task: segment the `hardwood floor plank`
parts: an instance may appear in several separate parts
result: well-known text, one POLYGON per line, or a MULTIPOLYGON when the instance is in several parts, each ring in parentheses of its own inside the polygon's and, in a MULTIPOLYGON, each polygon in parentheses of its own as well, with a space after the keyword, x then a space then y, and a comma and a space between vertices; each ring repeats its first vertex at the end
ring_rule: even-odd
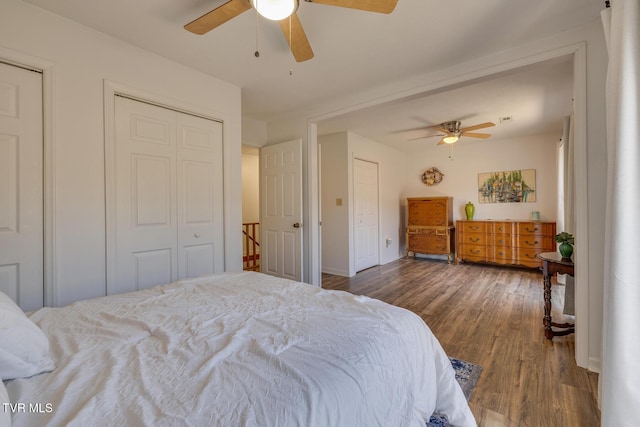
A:
MULTIPOLYGON (((600 415, 597 405, 597 374, 575 366, 574 336, 555 337, 551 342, 544 337, 542 276, 539 271, 467 264, 456 265, 437 260, 403 258, 388 264, 368 269, 351 278, 323 274, 323 288, 341 290, 378 299, 411 310, 423 318, 449 355, 483 366, 483 370, 469 402, 479 426, 600 426, 600 415)), ((554 283, 552 288, 553 320, 561 323, 572 319, 562 314, 563 287, 554 283)))

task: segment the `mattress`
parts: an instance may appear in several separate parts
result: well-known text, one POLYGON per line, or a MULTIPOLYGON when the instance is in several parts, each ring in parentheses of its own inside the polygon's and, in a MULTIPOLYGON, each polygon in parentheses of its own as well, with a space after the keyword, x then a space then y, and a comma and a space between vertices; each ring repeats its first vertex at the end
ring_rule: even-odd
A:
POLYGON ((377 300, 340 291, 333 291, 253 272, 240 272, 187 280, 140 291, 82 301, 60 308, 44 308, 28 315, 48 337, 56 370, 27 378, 5 382, 12 404, 23 403, 28 410, 12 412, 13 426, 82 426, 95 425, 146 426, 423 426, 433 412, 445 414, 453 426, 473 426, 477 425, 457 382, 449 359, 423 320, 412 312, 377 300))

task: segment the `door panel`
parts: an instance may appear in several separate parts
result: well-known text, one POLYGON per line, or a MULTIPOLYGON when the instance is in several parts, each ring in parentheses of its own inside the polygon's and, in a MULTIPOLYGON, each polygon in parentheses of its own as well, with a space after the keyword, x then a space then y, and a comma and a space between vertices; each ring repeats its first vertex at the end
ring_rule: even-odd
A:
POLYGON ((178 152, 178 186, 179 190, 178 205, 178 279, 188 278, 224 272, 224 255, 223 244, 224 234, 223 211, 223 166, 222 139, 223 131, 221 123, 177 112, 178 152))
POLYGON ((8 295, 24 310, 34 310, 42 307, 44 303, 44 293, 43 196, 43 145, 42 114, 42 74, 9 65, 0 63, 0 290, 8 295))
POLYGON ((268 274, 300 281, 302 280, 302 177, 301 140, 297 140, 261 148, 260 190, 262 243, 261 248, 261 260, 262 271, 268 274))

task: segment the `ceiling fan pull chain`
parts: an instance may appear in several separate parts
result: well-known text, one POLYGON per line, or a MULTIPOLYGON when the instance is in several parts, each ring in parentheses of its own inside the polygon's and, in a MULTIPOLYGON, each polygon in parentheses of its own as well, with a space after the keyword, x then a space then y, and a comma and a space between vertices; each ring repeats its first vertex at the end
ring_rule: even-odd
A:
MULTIPOLYGON (((290 49, 293 53, 293 47, 292 28, 292 24, 291 19, 292 21, 291 14, 288 18, 289 24, 289 35, 290 45, 290 49)), ((291 76, 293 75, 293 71, 292 66, 289 71, 289 75, 291 76)))
POLYGON ((254 54, 257 59, 260 55, 259 48, 259 17, 257 12, 255 13, 256 17, 256 49, 254 54))

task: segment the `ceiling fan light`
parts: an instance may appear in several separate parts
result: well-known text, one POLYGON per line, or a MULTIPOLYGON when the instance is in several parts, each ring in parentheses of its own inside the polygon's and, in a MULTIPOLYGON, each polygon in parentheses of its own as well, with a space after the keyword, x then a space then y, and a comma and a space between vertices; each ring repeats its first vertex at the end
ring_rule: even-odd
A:
POLYGON ((444 137, 443 136, 443 141, 448 144, 452 144, 458 141, 459 139, 460 138, 456 135, 448 135, 444 137))
POLYGON ((261 16, 271 20, 278 21, 287 18, 297 11, 298 5, 298 0, 250 0, 251 4, 261 16))

